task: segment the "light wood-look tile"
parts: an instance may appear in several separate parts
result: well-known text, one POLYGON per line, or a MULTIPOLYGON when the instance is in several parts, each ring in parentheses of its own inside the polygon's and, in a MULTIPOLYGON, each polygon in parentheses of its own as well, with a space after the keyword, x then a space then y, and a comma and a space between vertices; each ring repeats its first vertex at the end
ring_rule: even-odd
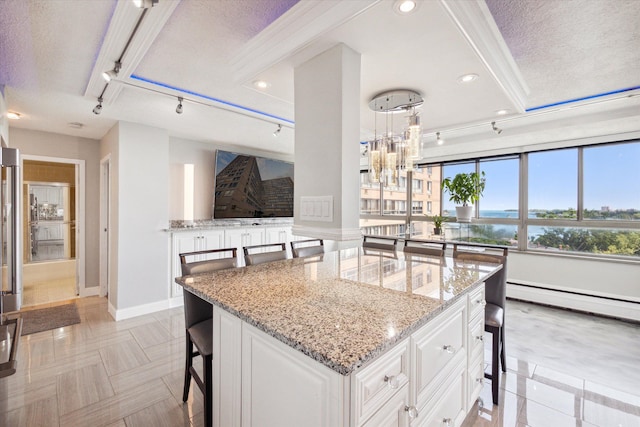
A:
POLYGON ((107 371, 110 376, 135 368, 149 362, 149 360, 143 351, 135 340, 131 339, 105 348, 101 348, 99 351, 107 371))
POLYGON ((57 381, 58 406, 60 415, 64 415, 73 411, 107 398, 115 394, 111 385, 103 364, 100 363, 71 371, 58 376, 57 381))
POLYGON ((182 408, 176 405, 174 398, 169 398, 164 400, 126 417, 125 420, 127 427, 145 427, 149 426, 160 427, 191 427, 191 421, 189 417, 182 408))
MULTIPOLYGON (((204 398, 202 393, 193 379, 192 379, 189 393, 187 401, 182 403, 184 411, 188 414, 190 418, 204 411, 204 398)), ((162 378, 165 383, 174 397, 178 402, 182 402, 184 379, 184 370, 179 371, 174 371, 162 378)))
POLYGON ((111 376, 109 378, 113 388, 116 393, 120 393, 124 391, 135 387, 141 383, 151 382, 151 380, 160 379, 172 371, 184 372, 184 360, 169 361, 165 359, 161 360, 153 361, 111 376))
POLYGON ((23 427, 39 426, 56 427, 60 426, 57 408, 57 397, 53 396, 48 398, 37 401, 25 406, 4 413, 0 413, 0 426, 23 427))
POLYGON ((171 333, 168 328, 158 322, 154 322, 134 327, 130 329, 130 332, 134 337, 140 346, 144 349, 156 345, 164 344, 173 339, 171 333))
POLYGON ((169 398, 173 399, 172 395, 161 379, 157 379, 150 382, 141 384, 136 387, 102 400, 60 417, 60 424, 64 426, 71 426, 80 427, 84 426, 91 427, 101 426, 115 422, 150 406, 169 398))
MULTIPOLYGON (((0 382, 0 413, 6 412, 10 409, 16 409, 24 407, 45 399, 55 396, 57 391, 54 378, 51 380, 41 381, 29 383, 17 386, 6 382, 0 382)), ((6 424, 0 424, 1 425, 8 425, 6 424)))

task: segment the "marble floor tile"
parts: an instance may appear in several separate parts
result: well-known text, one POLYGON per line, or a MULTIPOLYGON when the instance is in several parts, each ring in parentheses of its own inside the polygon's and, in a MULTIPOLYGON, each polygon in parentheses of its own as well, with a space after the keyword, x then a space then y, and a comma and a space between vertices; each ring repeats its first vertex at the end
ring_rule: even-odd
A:
POLYGON ((125 422, 127 427, 145 427, 149 426, 160 427, 191 427, 191 420, 187 413, 180 407, 176 406, 174 398, 169 398, 141 410, 126 417, 125 422))
POLYGON ((118 344, 103 348, 99 350, 101 356, 104 362, 105 368, 110 376, 135 368, 149 362, 149 360, 143 351, 135 340, 132 339, 118 344))
POLYGON ((28 405, 6 412, 0 414, 0 426, 15 426, 19 427, 24 426, 47 426, 56 427, 60 426, 57 408, 57 398, 54 394, 54 396, 33 402, 28 405))
POLYGON ((143 350, 144 349, 151 346, 166 343, 174 338, 168 328, 167 328, 159 322, 154 322, 134 327, 129 330, 143 350))
POLYGON ((100 401, 115 394, 111 385, 103 364, 101 363, 70 371, 58 376, 57 381, 58 406, 60 415, 64 415, 86 406, 100 401))
POLYGON ((529 378, 508 372, 503 376, 504 380, 504 390, 515 394, 526 399, 529 402, 535 402, 555 410, 576 418, 581 418, 582 412, 582 388, 571 390, 566 390, 545 384, 529 378))

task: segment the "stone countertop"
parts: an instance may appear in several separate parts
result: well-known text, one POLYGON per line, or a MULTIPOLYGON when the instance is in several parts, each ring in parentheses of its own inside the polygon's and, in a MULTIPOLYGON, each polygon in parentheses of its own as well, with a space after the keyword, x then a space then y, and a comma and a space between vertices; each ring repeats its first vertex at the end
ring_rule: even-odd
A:
POLYGON ((168 228, 163 231, 170 232, 183 232, 204 230, 224 228, 255 227, 288 227, 293 225, 293 219, 271 219, 267 220, 261 219, 249 219, 227 220, 197 220, 191 223, 178 220, 172 220, 168 228))
POLYGON ((397 253, 394 257, 374 251, 365 254, 361 247, 333 252, 329 252, 320 257, 292 259, 198 275, 175 278, 176 282, 189 291, 214 304, 343 375, 347 375, 386 351, 408 336, 502 267, 496 264, 455 261, 451 258, 433 258, 397 253), (422 285, 429 270, 432 283, 422 285))

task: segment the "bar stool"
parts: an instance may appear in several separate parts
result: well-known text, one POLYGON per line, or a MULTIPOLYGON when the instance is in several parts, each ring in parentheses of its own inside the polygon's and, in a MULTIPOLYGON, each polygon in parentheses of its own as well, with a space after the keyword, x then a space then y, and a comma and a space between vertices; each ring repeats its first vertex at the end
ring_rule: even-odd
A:
POLYGON ((305 257, 324 254, 324 248, 322 239, 310 239, 306 240, 292 241, 291 246, 293 258, 305 257))
POLYGON ((363 240, 362 247, 367 248, 383 250, 390 251, 395 251, 397 247, 398 238, 386 236, 382 236, 364 235, 363 240))
POLYGON ((247 266, 260 264, 274 261, 287 259, 286 247, 285 243, 273 243, 275 244, 270 244, 247 246, 243 247, 245 262, 247 266), (269 248, 273 249, 264 253, 264 250, 269 248), (261 251, 256 253, 250 253, 254 251, 261 251), (272 250, 275 248, 281 248, 278 250, 272 250))
POLYGON ((503 246, 454 243, 453 258, 457 259, 484 262, 489 262, 502 264, 504 268, 485 280, 485 298, 486 302, 485 311, 485 331, 492 334, 492 369, 491 374, 484 373, 484 377, 492 380, 492 398, 494 404, 498 405, 499 383, 499 369, 501 364, 502 371, 506 373, 505 338, 505 316, 506 294, 507 262, 508 248, 503 246), (472 248, 476 248, 483 252, 459 250, 459 246, 472 248))
MULTIPOLYGON (((186 336, 185 371, 183 394, 183 402, 187 402, 192 376, 204 396, 204 420, 207 427, 212 426, 212 368, 213 324, 213 305, 185 289, 183 292, 186 336), (203 360, 203 379, 199 376, 193 365, 193 359, 197 356, 201 356, 203 360)), ((183 276, 209 272, 228 268, 237 267, 237 248, 218 249, 185 253, 179 254, 183 276), (195 256, 201 257, 226 255, 225 253, 232 255, 223 258, 209 259, 188 263, 185 258, 195 256)))
POLYGON ((418 239, 404 239, 404 252, 443 257, 447 246, 447 242, 442 241, 420 240, 418 239))

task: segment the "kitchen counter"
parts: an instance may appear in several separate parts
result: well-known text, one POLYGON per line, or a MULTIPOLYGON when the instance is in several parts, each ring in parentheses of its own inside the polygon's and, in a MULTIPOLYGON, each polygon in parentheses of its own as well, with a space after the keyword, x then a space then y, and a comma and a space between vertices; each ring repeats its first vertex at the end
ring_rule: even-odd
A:
POLYGON ((188 290, 342 375, 347 375, 384 353, 480 285, 488 277, 501 269, 502 265, 455 260, 449 257, 438 258, 368 251, 361 248, 353 248, 325 254, 321 257, 293 259, 199 275, 176 278, 176 282, 188 290))
POLYGON ((277 219, 232 219, 210 220, 196 220, 192 222, 187 222, 179 220, 172 220, 168 228, 163 231, 169 232, 179 232, 216 229, 225 228, 254 227, 289 227, 293 225, 293 220, 286 218, 279 218, 277 219))

